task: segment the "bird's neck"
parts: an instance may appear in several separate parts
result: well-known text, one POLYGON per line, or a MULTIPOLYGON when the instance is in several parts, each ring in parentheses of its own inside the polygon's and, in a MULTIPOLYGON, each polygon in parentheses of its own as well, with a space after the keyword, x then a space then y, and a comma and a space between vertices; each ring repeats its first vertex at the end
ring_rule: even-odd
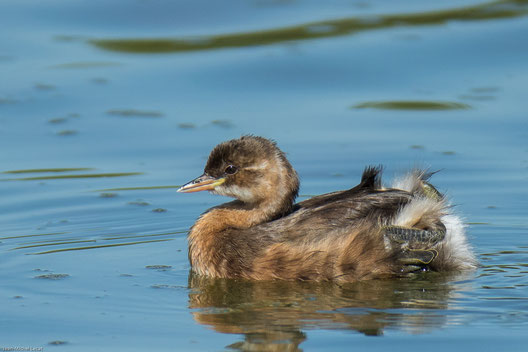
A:
MULTIPOLYGON (((261 202, 257 204, 246 204, 238 200, 230 202, 211 209, 202 215, 192 227, 188 237, 189 245, 189 259, 194 271, 200 274, 221 277, 226 277, 227 273, 223 273, 225 266, 222 262, 226 260, 222 256, 220 248, 230 239, 225 237, 234 232, 225 231, 232 228, 236 234, 236 229, 246 229, 266 222, 274 219, 283 214, 286 208, 291 210, 291 205, 278 207, 274 202, 261 202)), ((247 241, 252 241, 249 237, 247 241)))
POLYGON ((205 213, 196 221, 189 234, 190 241, 196 238, 213 237, 217 234, 228 228, 241 229, 249 228, 274 219, 291 209, 291 205, 279 205, 272 202, 261 202, 257 204, 247 204, 237 200, 220 205, 211 209, 205 213))

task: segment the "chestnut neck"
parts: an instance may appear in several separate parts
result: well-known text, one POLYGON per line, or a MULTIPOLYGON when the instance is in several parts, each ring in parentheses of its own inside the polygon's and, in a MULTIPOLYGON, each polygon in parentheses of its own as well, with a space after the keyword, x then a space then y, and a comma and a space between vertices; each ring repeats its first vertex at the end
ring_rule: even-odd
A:
POLYGON ((289 213, 293 208, 294 195, 274 195, 257 202, 249 203, 237 200, 222 204, 213 208, 204 215, 205 218, 215 218, 219 216, 223 218, 222 222, 225 227, 240 228, 240 229, 247 228, 276 219, 289 213), (207 216, 210 212, 211 214, 207 216))

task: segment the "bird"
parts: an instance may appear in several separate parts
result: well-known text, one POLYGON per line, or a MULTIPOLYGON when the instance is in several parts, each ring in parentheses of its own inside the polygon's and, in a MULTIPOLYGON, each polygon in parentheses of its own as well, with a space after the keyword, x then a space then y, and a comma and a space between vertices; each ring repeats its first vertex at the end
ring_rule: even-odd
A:
POLYGON ((352 282, 363 280, 391 278, 411 275, 425 271, 447 272, 471 270, 477 268, 477 262, 466 236, 466 226, 460 216, 454 213, 452 204, 428 181, 433 173, 420 169, 413 169, 394 181, 390 187, 383 186, 381 178, 382 166, 368 166, 364 170, 359 184, 349 189, 320 195, 295 203, 300 184, 298 174, 273 140, 253 135, 244 135, 239 138, 223 142, 212 149, 206 163, 203 174, 177 189, 181 193, 204 191, 236 199, 211 208, 200 215, 188 232, 188 253, 191 269, 195 274, 218 278, 258 280, 285 280, 352 282))

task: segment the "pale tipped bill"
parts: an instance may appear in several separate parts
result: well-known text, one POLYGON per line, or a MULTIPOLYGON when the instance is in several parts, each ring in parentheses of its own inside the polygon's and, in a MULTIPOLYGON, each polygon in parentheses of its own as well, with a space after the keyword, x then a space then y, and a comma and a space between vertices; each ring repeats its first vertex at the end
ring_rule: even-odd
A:
POLYGON ((203 191, 209 191, 214 190, 214 188, 224 183, 226 178, 216 178, 204 173, 204 174, 187 183, 179 188, 177 192, 185 193, 189 193, 203 191))

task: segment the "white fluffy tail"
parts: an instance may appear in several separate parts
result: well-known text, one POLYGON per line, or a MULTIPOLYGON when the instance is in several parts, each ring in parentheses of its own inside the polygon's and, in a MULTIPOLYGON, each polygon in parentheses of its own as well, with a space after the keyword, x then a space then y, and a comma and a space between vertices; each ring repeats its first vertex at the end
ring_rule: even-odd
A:
POLYGON ((413 193, 413 198, 398 213, 393 220, 390 225, 406 227, 415 227, 420 228, 426 225, 436 224, 440 221, 439 226, 445 226, 445 238, 433 247, 438 251, 438 256, 431 265, 433 267, 439 270, 470 270, 474 269, 478 266, 477 261, 470 245, 467 240, 466 233, 466 226, 460 217, 453 213, 453 208, 439 192, 431 185, 427 181, 430 174, 421 170, 416 170, 393 182, 392 188, 400 189, 413 193))

